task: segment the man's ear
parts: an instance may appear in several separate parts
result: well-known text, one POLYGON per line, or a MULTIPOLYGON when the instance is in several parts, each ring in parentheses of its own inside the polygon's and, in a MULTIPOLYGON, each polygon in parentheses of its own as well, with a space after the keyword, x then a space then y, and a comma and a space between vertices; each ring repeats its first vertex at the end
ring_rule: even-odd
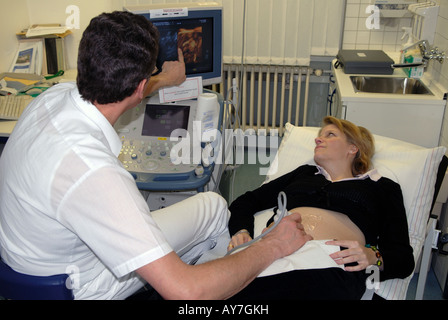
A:
POLYGON ((142 100, 145 96, 145 91, 147 86, 148 80, 149 79, 143 79, 139 84, 136 89, 136 94, 137 94, 139 99, 142 100))

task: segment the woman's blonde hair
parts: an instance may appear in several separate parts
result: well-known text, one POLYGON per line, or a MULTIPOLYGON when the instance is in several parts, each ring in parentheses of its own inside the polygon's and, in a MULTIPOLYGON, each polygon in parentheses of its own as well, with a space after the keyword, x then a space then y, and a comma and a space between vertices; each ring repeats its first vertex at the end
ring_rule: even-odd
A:
POLYGON ((352 163, 352 172, 354 176, 367 172, 372 166, 372 158, 375 152, 374 140, 373 136, 368 129, 356 125, 349 121, 330 116, 326 116, 323 120, 322 128, 331 124, 335 125, 339 130, 345 134, 348 143, 354 145, 359 149, 352 163))

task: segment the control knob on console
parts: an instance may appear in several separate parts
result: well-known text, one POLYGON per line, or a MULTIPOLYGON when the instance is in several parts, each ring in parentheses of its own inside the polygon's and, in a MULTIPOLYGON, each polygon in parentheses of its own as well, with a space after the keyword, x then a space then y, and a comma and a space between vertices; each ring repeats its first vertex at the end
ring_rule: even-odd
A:
POLYGON ((200 165, 198 165, 195 169, 195 175, 198 177, 202 177, 202 176, 204 173, 204 167, 200 165))
POLYGON ((147 161, 143 164, 143 166, 144 168, 149 171, 154 171, 159 165, 157 161, 153 160, 149 160, 147 161))

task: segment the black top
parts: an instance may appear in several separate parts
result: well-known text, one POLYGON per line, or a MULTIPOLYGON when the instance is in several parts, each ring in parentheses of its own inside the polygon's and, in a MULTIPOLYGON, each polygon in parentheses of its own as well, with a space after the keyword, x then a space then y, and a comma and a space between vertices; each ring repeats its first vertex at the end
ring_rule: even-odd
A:
POLYGON ((254 214, 262 210, 272 208, 277 205, 277 199, 279 191, 284 191, 287 197, 287 209, 290 210, 297 207, 313 207, 335 211, 347 215, 359 228, 363 232, 367 244, 376 245, 383 256, 385 270, 381 272, 381 281, 392 278, 405 278, 413 272, 414 266, 413 250, 409 243, 408 225, 400 186, 388 178, 382 177, 377 181, 373 181, 368 177, 364 179, 345 180, 334 182, 329 181, 321 174, 315 174, 319 171, 316 166, 304 165, 252 191, 247 192, 235 200, 230 206, 231 216, 229 223, 229 229, 231 235, 242 229, 247 229, 253 238, 254 220, 254 214))

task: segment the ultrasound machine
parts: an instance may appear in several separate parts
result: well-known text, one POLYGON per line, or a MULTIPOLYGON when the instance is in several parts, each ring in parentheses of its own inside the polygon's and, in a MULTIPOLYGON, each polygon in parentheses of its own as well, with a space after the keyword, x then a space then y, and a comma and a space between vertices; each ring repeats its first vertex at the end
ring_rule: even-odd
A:
MULTIPOLYGON (((194 124, 196 120, 203 119, 198 112, 198 98, 161 103, 158 92, 145 99, 134 109, 128 111, 120 117, 114 127, 122 140, 123 145, 119 158, 125 167, 134 177, 138 187, 146 197, 151 210, 156 210, 177 202, 199 192, 216 189, 219 184, 219 173, 221 163, 209 162, 204 163, 194 147, 199 146, 201 152, 211 144, 198 139, 194 124), (179 150, 181 145, 186 145, 190 152, 185 154, 186 149, 179 150)), ((222 8, 216 1, 206 3, 191 3, 136 6, 127 6, 125 10, 142 15, 151 21, 158 29, 160 34, 159 53, 156 66, 160 71, 164 61, 174 61, 178 59, 177 48, 181 48, 184 55, 187 77, 201 77, 203 86, 220 83, 222 78, 222 8)), ((222 133, 222 127, 224 104, 222 96, 215 92, 204 89, 203 95, 216 95, 216 114, 215 129, 222 133)))

